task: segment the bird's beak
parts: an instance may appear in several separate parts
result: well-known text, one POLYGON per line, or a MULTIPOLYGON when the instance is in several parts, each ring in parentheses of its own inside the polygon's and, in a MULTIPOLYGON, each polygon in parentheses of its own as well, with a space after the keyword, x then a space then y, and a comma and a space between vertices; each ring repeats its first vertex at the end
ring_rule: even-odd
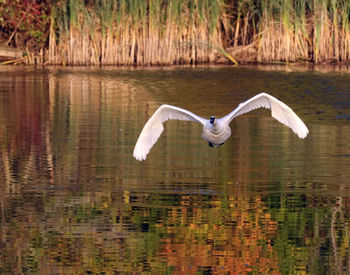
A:
POLYGON ((213 124, 215 120, 215 118, 214 117, 210 117, 210 123, 213 124))

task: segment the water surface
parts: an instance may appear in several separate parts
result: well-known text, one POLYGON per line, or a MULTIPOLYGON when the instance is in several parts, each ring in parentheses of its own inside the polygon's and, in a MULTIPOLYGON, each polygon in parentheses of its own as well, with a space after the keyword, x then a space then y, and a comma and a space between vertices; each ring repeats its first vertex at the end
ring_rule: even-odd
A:
POLYGON ((0 273, 82 274, 112 274, 120 272, 218 273, 311 274, 338 274, 350 272, 350 75, 347 71, 302 70, 274 68, 270 70, 253 67, 202 67, 134 69, 96 68, 52 68, 0 67, 0 273), (168 121, 162 135, 151 151, 146 161, 138 162, 132 156, 133 148, 144 123, 163 102, 185 108, 203 117, 226 115, 240 103, 261 92, 267 92, 285 102, 304 120, 311 133, 305 140, 299 139, 293 132, 272 118, 267 110, 258 110, 239 117, 232 122, 232 136, 223 146, 211 149, 201 137, 201 125, 188 122, 168 121))

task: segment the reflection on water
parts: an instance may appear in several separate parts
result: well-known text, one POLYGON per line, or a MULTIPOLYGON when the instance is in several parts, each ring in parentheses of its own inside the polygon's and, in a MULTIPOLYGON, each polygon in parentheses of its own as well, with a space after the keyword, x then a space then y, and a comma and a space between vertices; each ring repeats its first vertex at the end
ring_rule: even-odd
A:
POLYGON ((350 75, 334 72, 259 70, 252 68, 215 67, 164 69, 55 69, 7 68, 0 72, 0 238, 0 272, 7 273, 80 274, 126 272, 223 273, 228 272, 338 274, 350 272, 350 144, 350 75), (212 149, 201 138, 201 126, 194 123, 173 121, 167 122, 163 134, 143 163, 132 158, 133 147, 144 124, 160 104, 167 103, 186 108, 204 117, 225 115, 241 102, 262 91, 268 92, 289 104, 310 128, 310 136, 302 141, 288 129, 271 118, 267 110, 258 110, 235 119, 232 124, 232 136, 222 147, 212 149))

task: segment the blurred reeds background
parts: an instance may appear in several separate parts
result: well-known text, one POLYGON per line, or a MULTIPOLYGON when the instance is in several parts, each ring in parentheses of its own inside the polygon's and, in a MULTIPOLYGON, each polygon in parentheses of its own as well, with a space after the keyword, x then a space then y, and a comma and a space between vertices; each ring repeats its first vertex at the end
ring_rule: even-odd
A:
POLYGON ((26 58, 27 63, 75 65, 154 65, 193 64, 231 61, 268 63, 275 62, 303 62, 324 63, 349 61, 350 53, 350 38, 349 29, 350 1, 346 0, 129 0, 81 0, 33 1, 5 0, 0 5, 0 13, 2 13, 0 42, 4 45, 20 48, 27 53, 26 58))

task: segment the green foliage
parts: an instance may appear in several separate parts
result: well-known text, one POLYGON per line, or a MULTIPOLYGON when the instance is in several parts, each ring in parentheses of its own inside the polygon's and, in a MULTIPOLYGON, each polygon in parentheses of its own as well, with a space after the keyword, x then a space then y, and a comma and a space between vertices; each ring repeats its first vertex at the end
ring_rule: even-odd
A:
POLYGON ((23 1, 19 0, 8 0, 0 2, 0 30, 1 28, 0 38, 1 44, 19 47, 24 47, 26 46, 35 51, 40 49, 46 45, 49 28, 50 15, 51 11, 51 1, 46 0, 44 1, 31 1, 27 0, 23 1))

